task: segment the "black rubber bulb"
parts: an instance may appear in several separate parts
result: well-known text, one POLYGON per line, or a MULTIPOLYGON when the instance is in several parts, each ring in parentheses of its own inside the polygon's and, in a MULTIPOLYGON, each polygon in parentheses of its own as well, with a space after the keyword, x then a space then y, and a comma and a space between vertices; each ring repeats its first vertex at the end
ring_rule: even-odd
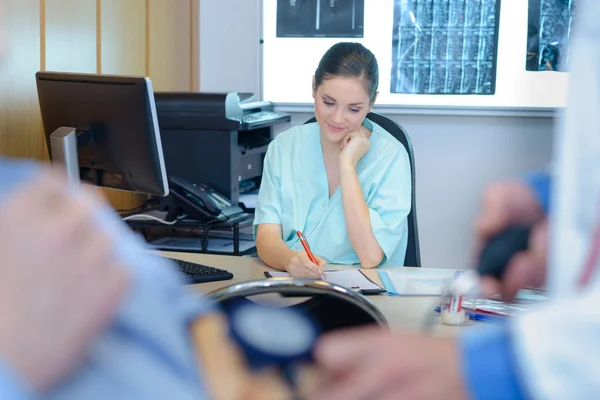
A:
POLYGON ((530 226, 510 226, 499 234, 489 240, 485 245, 480 255, 477 269, 480 275, 486 275, 494 277, 498 279, 502 279, 509 261, 516 253, 527 250, 531 228, 530 226))

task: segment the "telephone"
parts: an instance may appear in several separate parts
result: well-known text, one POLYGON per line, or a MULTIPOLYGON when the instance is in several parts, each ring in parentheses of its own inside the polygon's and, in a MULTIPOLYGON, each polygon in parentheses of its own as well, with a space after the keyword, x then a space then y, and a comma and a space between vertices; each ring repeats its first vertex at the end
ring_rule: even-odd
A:
POLYGON ((185 214, 190 217, 201 221, 218 219, 224 221, 243 212, 240 207, 231 203, 231 201, 208 186, 204 184, 194 184, 178 177, 170 176, 169 181, 170 199, 164 208, 168 208, 167 220, 171 220, 177 217, 178 214, 185 214))

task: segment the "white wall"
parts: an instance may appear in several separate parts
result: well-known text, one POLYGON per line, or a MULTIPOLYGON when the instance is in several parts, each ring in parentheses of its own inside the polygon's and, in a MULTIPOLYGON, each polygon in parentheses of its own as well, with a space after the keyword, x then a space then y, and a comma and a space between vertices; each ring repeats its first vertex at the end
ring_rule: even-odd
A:
MULTIPOLYGON (((477 208, 480 193, 486 183, 499 178, 516 177, 530 170, 544 168, 551 162, 553 118, 543 117, 416 115, 395 115, 391 117, 407 129, 414 146, 417 175, 417 207, 423 266, 432 267, 465 268, 469 266, 472 242, 471 227, 477 208)), ((260 0, 201 0, 200 18, 201 42, 201 91, 248 91, 261 85, 254 60, 260 59, 260 18, 252 19, 247 16, 258 14, 260 0), (235 4, 236 13, 225 12, 224 7, 235 4)), ((310 118, 310 113, 293 113, 292 123, 301 123, 310 118)))
POLYGON ((199 64, 200 74, 200 90, 204 92, 246 92, 255 93, 260 100, 261 84, 261 57, 260 47, 262 13, 261 8, 261 0, 200 0, 200 60, 199 64))
POLYGON ((472 240, 471 227, 478 208, 479 196, 485 185, 495 179, 518 177, 528 171, 545 168, 549 165, 552 155, 553 121, 549 118, 473 117, 438 117, 407 116, 396 119, 409 131, 415 150, 417 177, 417 206, 423 262, 425 266, 462 268, 471 263, 472 240))

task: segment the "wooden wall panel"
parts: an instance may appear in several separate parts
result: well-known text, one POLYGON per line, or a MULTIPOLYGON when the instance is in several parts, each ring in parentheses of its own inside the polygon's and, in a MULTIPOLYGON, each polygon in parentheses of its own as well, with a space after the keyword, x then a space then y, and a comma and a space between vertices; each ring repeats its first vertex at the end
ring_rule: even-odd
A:
POLYGON ((200 66, 200 28, 199 21, 200 5, 199 0, 190 0, 190 31, 191 35, 190 44, 191 48, 190 52, 191 58, 190 80, 191 84, 190 90, 196 92, 200 91, 200 76, 199 72, 200 66))
POLYGON ((46 56, 45 70, 50 71, 95 73, 97 69, 96 64, 96 0, 46 0, 45 24, 46 30, 45 50, 46 56))
MULTIPOLYGON (((35 71, 44 70, 151 76, 155 90, 198 90, 198 0, 0 0, 0 33, 6 52, 0 60, 0 155, 47 159, 47 152, 41 124, 35 81, 35 71)), ((139 204, 143 197, 116 191, 103 191, 116 209, 129 208, 139 204)))
POLYGON ((41 138, 41 123, 35 81, 35 74, 40 68, 40 0, 3 0, 0 15, 3 30, 4 54, 0 62, 0 154, 8 155, 16 157, 29 157, 41 159, 46 151, 41 138))
POLYGON ((192 29, 191 22, 192 2, 188 0, 146 0, 148 11, 149 38, 148 43, 148 72, 153 82, 154 89, 158 91, 190 91, 192 86, 191 77, 192 55, 190 51, 191 47, 191 35, 192 29), (177 41, 173 42, 176 37, 177 41))
POLYGON ((147 75, 146 66, 146 0, 102 0, 101 7, 101 72, 109 74, 143 75, 147 75))

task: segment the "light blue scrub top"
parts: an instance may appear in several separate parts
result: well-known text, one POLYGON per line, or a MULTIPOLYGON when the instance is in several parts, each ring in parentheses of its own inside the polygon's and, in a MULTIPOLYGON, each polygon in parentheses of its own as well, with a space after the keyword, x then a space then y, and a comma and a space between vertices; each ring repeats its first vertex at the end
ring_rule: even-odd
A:
MULTIPOLYGON (((282 225, 283 239, 291 250, 303 250, 295 231, 301 231, 305 236, 313 252, 331 264, 359 264, 359 259, 352 246, 346 230, 340 186, 330 198, 326 172, 320 139, 320 127, 317 122, 294 127, 281 133, 270 143, 264 162, 262 181, 255 212, 254 231, 259 224, 278 224, 282 225)), ((407 244, 407 218, 411 205, 411 172, 408 154, 403 145, 383 128, 366 119, 364 125, 373 129, 370 138, 370 149, 357 164, 357 171, 362 190, 369 208, 372 230, 385 255, 381 266, 403 266, 407 244)))

